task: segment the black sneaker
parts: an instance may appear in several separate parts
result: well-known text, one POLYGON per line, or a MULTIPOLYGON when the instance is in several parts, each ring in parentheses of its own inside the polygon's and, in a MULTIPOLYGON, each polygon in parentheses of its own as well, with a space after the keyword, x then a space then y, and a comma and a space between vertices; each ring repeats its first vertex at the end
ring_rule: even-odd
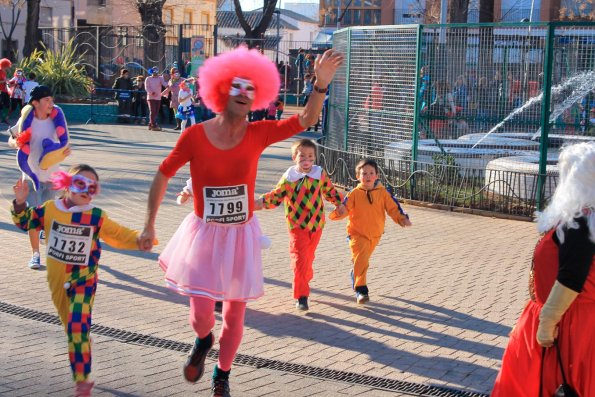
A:
POLYGON ((223 302, 221 301, 217 301, 215 302, 214 311, 217 313, 222 313, 223 302))
POLYGON ((364 293, 356 292, 356 300, 357 304, 366 304, 368 301, 369 303, 369 295, 364 293))
POLYGON ((308 303, 308 297, 304 296, 302 296, 297 300, 296 307, 299 310, 305 311, 309 310, 308 303))
POLYGON ((369 302, 369 292, 368 287, 364 285, 365 286, 359 286, 355 287, 356 297, 356 302, 359 304, 364 304, 368 302, 369 302))
POLYGON ((185 379, 189 382, 195 383, 203 376, 205 368, 205 360, 209 351, 212 347, 214 338, 212 333, 210 333, 210 343, 199 344, 199 340, 197 337, 193 348, 184 366, 183 371, 185 379))
POLYGON ((220 378, 215 378, 212 380, 211 393, 211 397, 231 397, 230 391, 229 380, 220 378))

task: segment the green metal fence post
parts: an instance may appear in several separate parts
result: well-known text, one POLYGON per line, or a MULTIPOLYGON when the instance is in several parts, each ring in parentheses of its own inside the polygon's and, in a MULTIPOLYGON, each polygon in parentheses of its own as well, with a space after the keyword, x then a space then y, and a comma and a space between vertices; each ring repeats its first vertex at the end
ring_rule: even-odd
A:
POLYGON ((352 49, 351 45, 352 33, 352 28, 348 28, 347 47, 346 77, 345 75, 346 82, 345 103, 345 122, 344 145, 344 150, 347 151, 348 149, 349 119, 349 105, 350 97, 349 99, 350 85, 351 56, 352 49))
POLYGON ((538 211, 542 211, 544 207, 545 195, 546 172, 548 148, 548 136, 550 125, 550 110, 551 96, 552 70, 554 51, 553 52, 554 42, 555 24, 548 23, 547 28, 547 33, 545 45, 544 64, 544 80, 541 119, 540 159, 539 160, 539 171, 536 198, 536 206, 538 211))
POLYGON ((410 172, 411 170, 410 187, 410 197, 415 199, 415 174, 418 156, 419 127, 420 117, 419 119, 420 103, 422 99, 419 95, 421 83, 420 73, 422 65, 422 40, 423 26, 418 24, 416 35, 416 51, 415 70, 414 113, 412 137, 411 159, 410 172))

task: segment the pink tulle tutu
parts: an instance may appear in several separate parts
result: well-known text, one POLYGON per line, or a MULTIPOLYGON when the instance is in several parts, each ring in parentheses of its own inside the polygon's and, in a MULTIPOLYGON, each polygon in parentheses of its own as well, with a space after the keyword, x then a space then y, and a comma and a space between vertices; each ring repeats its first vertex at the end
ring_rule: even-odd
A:
POLYGON ((257 299, 264 294, 261 255, 261 232, 258 220, 254 217, 244 224, 234 225, 224 225, 212 222, 207 223, 191 212, 183 221, 159 257, 159 264, 165 272, 165 280, 168 287, 183 295, 196 295, 222 301, 244 301, 257 299))

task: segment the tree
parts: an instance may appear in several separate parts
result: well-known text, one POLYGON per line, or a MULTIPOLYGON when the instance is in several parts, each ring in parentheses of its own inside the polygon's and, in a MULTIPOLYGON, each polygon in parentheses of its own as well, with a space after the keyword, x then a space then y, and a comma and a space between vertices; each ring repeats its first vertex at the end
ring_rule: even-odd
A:
POLYGON ((235 12, 239 22, 245 33, 245 39, 249 48, 252 48, 259 44, 259 39, 262 39, 272 20, 273 14, 275 11, 277 0, 263 0, 263 15, 260 21, 256 27, 252 28, 245 18, 241 7, 240 0, 234 0, 235 12))
POLYGON ((18 50, 18 48, 13 48, 13 41, 12 39, 14 31, 19 20, 22 9, 25 3, 25 0, 1 0, 0 5, 8 6, 11 10, 11 18, 9 28, 5 28, 4 23, 5 22, 2 17, 0 12, 0 26, 4 39, 8 44, 8 48, 4 50, 2 56, 10 58, 12 61, 16 61, 16 53, 18 50))
POLYGON ((479 0, 479 23, 487 23, 494 22, 494 0, 479 0))
POLYGON ((143 30, 144 65, 148 68, 154 66, 164 67, 165 51, 165 26, 162 19, 163 9, 166 0, 136 0, 136 5, 141 18, 143 30))
MULTIPOLYGON (((447 23, 467 23, 468 12, 469 0, 448 0, 447 23)), ((447 1, 443 0, 441 1, 447 1)))
POLYGON ((40 4, 41 0, 27 0, 27 13, 25 33, 25 41, 23 51, 23 55, 26 57, 30 55, 33 51, 33 50, 41 48, 40 44, 41 40, 39 32, 39 26, 40 4))

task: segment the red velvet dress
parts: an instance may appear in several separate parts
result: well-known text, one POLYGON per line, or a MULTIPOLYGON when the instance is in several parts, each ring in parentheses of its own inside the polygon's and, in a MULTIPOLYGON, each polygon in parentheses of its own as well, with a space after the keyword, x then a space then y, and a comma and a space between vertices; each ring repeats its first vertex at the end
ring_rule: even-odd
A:
MULTIPOLYGON (((542 347, 536 342, 536 336, 541 308, 545 302, 558 275, 559 263, 559 247, 554 238, 555 230, 550 230, 537 245, 534 254, 534 276, 529 289, 533 289, 532 298, 526 305, 516 325, 511 333, 509 342, 503 357, 502 366, 491 395, 493 397, 539 397, 540 380, 542 356, 542 347)), ((562 317, 559 326, 558 343, 565 372, 568 383, 576 390, 581 397, 595 397, 595 267, 593 259, 581 292, 562 317)), ((552 396, 562 382, 562 377, 557 361, 555 348, 546 349, 543 370, 543 383, 542 396, 552 396)))

